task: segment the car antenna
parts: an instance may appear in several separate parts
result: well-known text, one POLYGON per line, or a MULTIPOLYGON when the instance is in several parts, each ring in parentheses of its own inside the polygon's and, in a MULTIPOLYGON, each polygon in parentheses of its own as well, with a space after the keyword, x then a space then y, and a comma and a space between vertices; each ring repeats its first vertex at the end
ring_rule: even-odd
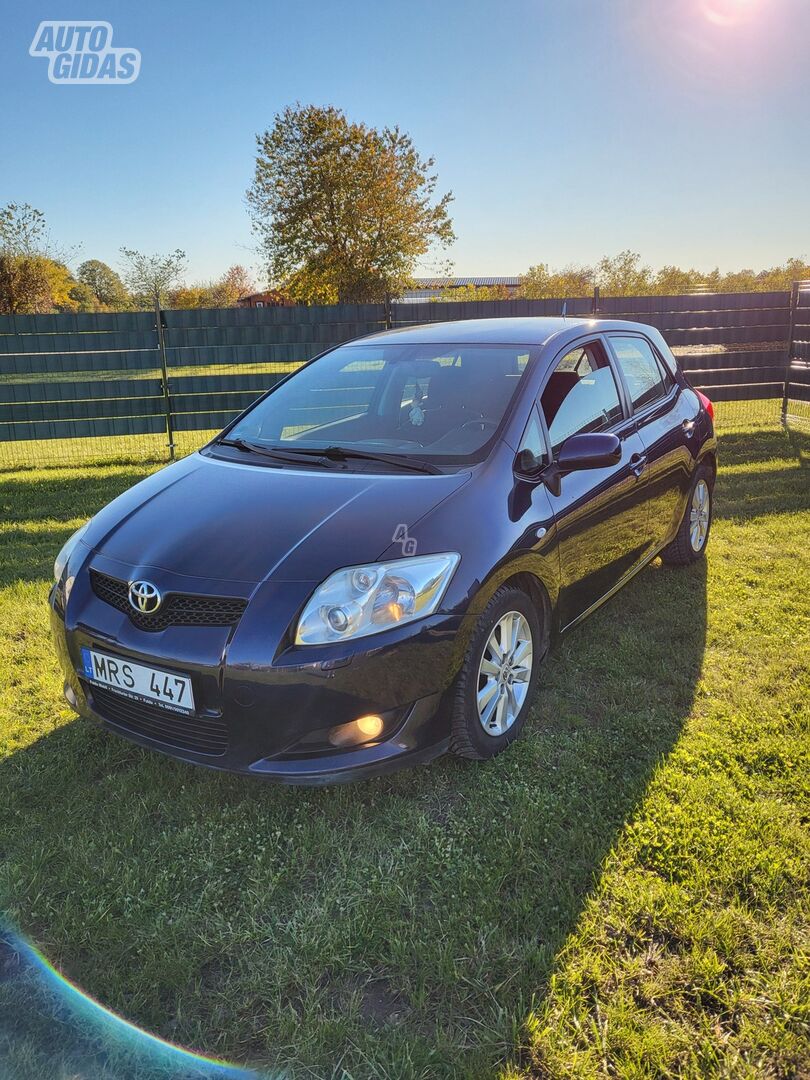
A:
POLYGON ((563 319, 566 319, 567 309, 567 301, 564 301, 562 305, 562 310, 561 314, 563 319))

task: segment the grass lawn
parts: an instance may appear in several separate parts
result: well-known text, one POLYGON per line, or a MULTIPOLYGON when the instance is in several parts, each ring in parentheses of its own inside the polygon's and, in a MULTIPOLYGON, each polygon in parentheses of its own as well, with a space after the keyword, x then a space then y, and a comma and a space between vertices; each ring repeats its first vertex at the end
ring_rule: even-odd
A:
MULTIPOLYGON (((810 984, 807 895, 810 660, 810 472, 778 428, 723 435, 715 523, 706 562, 684 571, 653 566, 554 650, 524 738, 496 761, 476 766, 449 759, 387 778, 325 790, 295 790, 213 774, 135 747, 68 713, 48 638, 45 602, 53 555, 73 528, 153 465, 23 471, 0 476, 0 907, 65 973, 112 1009, 167 1038, 220 1057, 267 1068, 290 1066, 295 1076, 365 1078, 734 1077, 799 1078, 810 1071, 810 984)), ((8 1033, 17 989, 0 971, 0 1074, 32 1080, 79 1071, 59 1037, 46 1075, 34 1018, 17 1007, 15 1042, 8 1033)))

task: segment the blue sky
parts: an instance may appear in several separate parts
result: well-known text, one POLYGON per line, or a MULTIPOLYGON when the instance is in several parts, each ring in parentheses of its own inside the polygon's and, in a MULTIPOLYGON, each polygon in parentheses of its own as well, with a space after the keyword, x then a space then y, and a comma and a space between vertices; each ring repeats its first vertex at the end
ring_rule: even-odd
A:
POLYGON ((5 7, 0 55, 0 203, 26 201, 45 211, 53 238, 64 246, 81 245, 77 259, 97 257, 116 265, 121 245, 148 251, 187 250, 190 279, 216 276, 234 261, 260 268, 243 198, 252 173, 256 133, 271 125, 275 112, 294 100, 341 106, 350 117, 378 126, 400 124, 424 154, 435 155, 441 190, 452 189, 457 242, 449 253, 457 274, 513 274, 541 261, 559 267, 632 247, 654 266, 671 263, 707 268, 772 265, 792 255, 810 256, 809 188, 810 4, 807 0, 565 0, 358 2, 209 3, 33 1, 5 7), (114 43, 141 49, 141 75, 131 86, 52 86, 44 59, 29 57, 28 48, 40 19, 104 19, 113 25, 114 43))

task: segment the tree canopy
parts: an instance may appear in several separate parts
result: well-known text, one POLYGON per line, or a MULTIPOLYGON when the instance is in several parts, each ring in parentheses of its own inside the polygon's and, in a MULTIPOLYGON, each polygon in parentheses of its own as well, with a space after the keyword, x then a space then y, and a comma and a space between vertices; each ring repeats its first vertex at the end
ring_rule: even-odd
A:
POLYGON ((85 260, 77 269, 77 281, 89 291, 81 293, 89 302, 95 302, 100 310, 122 310, 128 307, 131 302, 129 294, 118 273, 105 263, 96 259, 85 260))
POLYGON ((138 305, 147 307, 162 303, 171 289, 178 281, 186 266, 186 256, 184 251, 177 249, 167 254, 145 254, 133 249, 121 248, 121 253, 124 259, 124 271, 123 280, 138 305))
MULTIPOLYGON (((790 289, 793 281, 810 278, 810 264, 799 258, 790 258, 783 264, 759 271, 748 269, 723 273, 718 268, 708 271, 665 265, 656 271, 642 261, 640 254, 627 249, 614 256, 604 257, 594 265, 570 266, 553 272, 545 263, 530 267, 523 277, 517 295, 526 299, 560 298, 590 295, 595 287, 599 287, 602 296, 641 295, 675 295, 698 289, 715 292, 777 291, 790 289)), ((456 299, 456 291, 446 298, 456 299)))
POLYGON ((420 157, 410 136, 395 127, 378 130, 361 123, 350 122, 338 108, 295 105, 276 115, 273 127, 258 136, 254 179, 246 195, 254 226, 262 243, 271 281, 285 285, 296 299, 314 303, 379 301, 406 288, 418 260, 432 248, 449 244, 455 238, 448 210, 452 193, 436 196, 437 176, 433 173, 434 159, 420 157))

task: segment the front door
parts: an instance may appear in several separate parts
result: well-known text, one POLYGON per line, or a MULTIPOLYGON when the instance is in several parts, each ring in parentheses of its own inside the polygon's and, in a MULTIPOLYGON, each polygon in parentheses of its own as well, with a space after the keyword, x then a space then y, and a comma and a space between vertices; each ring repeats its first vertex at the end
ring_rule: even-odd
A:
POLYGON ((579 618, 643 562, 653 550, 653 539, 646 498, 647 479, 645 445, 636 430, 635 421, 626 415, 615 376, 601 340, 597 339, 571 349, 558 361, 541 394, 541 409, 547 428, 552 456, 555 460, 563 441, 575 433, 609 431, 620 437, 622 454, 618 465, 562 474, 558 492, 548 491, 557 524, 561 574, 560 623, 562 629, 579 618))

